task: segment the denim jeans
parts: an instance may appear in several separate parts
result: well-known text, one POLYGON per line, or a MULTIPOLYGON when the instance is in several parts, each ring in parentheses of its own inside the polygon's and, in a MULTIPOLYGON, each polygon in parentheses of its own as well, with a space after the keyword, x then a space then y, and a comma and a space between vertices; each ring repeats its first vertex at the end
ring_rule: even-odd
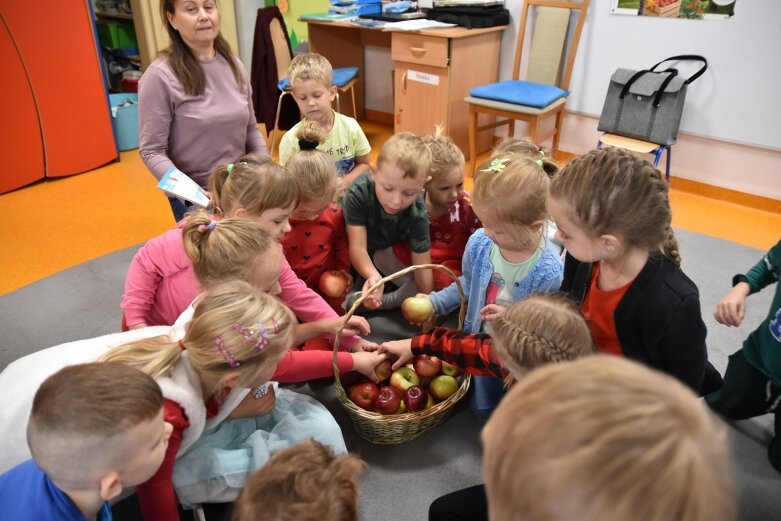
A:
POLYGON ((198 208, 194 205, 190 204, 184 202, 179 199, 169 197, 168 200, 170 205, 176 222, 180 222, 184 217, 185 213, 196 210, 198 208))

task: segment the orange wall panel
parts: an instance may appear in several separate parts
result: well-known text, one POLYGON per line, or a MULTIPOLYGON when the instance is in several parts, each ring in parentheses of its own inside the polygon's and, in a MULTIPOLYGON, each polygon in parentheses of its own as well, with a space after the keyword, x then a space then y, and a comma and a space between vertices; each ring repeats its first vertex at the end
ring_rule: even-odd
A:
POLYGON ((0 11, 18 48, 32 85, 43 135, 47 177, 58 177, 84 172, 116 159, 118 155, 112 129, 106 91, 103 81, 90 10, 85 0, 71 0, 67 2, 48 0, 33 2, 14 0, 0 0, 0 11))
POLYGON ((0 70, 3 78, 0 93, 0 112, 3 116, 3 122, 0 126, 0 193, 7 192, 44 178, 44 159, 40 125, 31 87, 20 56, 0 13, 0 70))

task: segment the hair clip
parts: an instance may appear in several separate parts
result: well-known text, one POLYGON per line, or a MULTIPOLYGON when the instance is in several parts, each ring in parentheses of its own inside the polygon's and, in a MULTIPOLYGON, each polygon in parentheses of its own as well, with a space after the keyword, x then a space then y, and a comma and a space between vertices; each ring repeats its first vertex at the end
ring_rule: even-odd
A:
POLYGON ((226 169, 229 175, 230 174, 231 174, 234 167, 234 165, 233 163, 226 165, 226 169))
POLYGON ((268 335, 267 330, 259 321, 256 325, 258 332, 245 327, 238 323, 234 324, 234 328, 246 341, 251 343, 257 350, 261 351, 268 345, 268 335))
POLYGON ((199 225, 198 230, 203 233, 204 232, 212 230, 216 227, 217 223, 217 219, 213 219, 206 225, 199 225))
POLYGON ((240 362, 233 354, 225 345, 222 339, 218 336, 215 340, 215 343, 218 351, 231 368, 236 368, 240 366, 240 362))
POLYGON ((301 150, 312 150, 316 149, 319 144, 320 143, 314 140, 303 139, 299 139, 298 142, 300 151, 301 150))
POLYGON ((480 170, 486 172, 490 172, 501 173, 505 168, 505 163, 509 162, 511 158, 496 158, 491 161, 490 165, 485 169, 480 170))
POLYGON ((543 168, 543 161, 540 159, 539 159, 535 161, 538 167, 543 168))
POLYGON ((279 324, 276 319, 272 317, 272 319, 271 319, 274 332, 274 334, 279 334, 280 328, 279 324))

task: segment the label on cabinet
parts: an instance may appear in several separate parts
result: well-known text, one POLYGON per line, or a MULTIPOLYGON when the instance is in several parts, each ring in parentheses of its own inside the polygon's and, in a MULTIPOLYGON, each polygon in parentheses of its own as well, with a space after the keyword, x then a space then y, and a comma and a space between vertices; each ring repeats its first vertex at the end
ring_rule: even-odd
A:
POLYGON ((429 74, 422 72, 411 70, 408 70, 407 79, 410 81, 415 81, 432 85, 439 85, 439 81, 440 79, 438 75, 429 74))

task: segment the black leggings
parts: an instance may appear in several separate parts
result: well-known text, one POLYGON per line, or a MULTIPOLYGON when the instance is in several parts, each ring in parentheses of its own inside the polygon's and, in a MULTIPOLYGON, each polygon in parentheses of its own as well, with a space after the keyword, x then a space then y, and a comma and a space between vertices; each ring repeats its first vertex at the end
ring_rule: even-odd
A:
POLYGON ((481 484, 463 489, 447 494, 436 499, 432 502, 429 508, 429 521, 488 521, 488 514, 487 501, 485 491, 485 486, 481 484))

